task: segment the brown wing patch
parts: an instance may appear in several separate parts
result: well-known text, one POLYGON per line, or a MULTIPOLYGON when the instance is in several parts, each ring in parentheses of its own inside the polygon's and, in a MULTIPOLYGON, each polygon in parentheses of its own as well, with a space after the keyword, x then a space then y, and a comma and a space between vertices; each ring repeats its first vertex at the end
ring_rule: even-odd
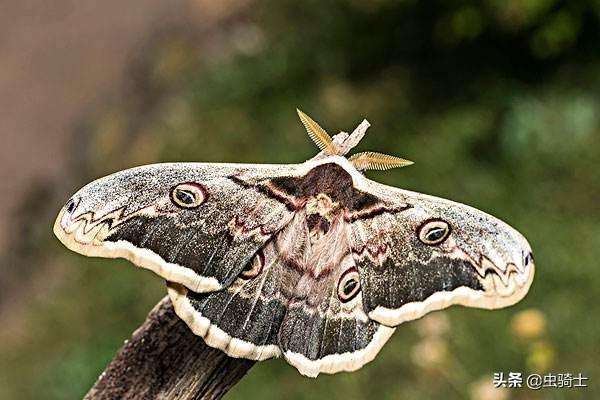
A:
POLYGON ((351 175, 337 164, 328 163, 317 166, 301 177, 281 177, 272 179, 265 184, 265 188, 272 196, 284 200, 296 209, 303 207, 309 199, 324 194, 333 202, 339 204, 346 212, 354 212, 377 207, 386 207, 383 203, 375 196, 355 188, 351 175))

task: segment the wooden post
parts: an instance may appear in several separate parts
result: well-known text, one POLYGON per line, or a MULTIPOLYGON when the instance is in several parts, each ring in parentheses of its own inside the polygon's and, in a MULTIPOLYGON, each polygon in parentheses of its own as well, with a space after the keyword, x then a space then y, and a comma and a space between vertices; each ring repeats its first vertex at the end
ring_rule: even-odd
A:
POLYGON ((221 351, 207 346, 201 338, 193 334, 186 324, 177 316, 169 299, 165 297, 152 310, 145 321, 119 351, 91 389, 84 398, 88 400, 129 399, 219 399, 239 381, 256 362, 250 360, 231 358, 221 351))

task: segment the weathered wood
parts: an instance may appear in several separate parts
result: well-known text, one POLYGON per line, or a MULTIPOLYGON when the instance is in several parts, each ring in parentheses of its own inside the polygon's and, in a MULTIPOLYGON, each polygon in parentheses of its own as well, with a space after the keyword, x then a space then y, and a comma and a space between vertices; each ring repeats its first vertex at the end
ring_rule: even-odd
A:
POLYGON ((207 346, 201 338, 193 334, 182 320, 176 315, 169 299, 165 296, 149 314, 146 320, 134 333, 111 362, 85 397, 88 400, 123 399, 219 399, 239 381, 256 362, 248 360, 231 358, 219 350, 207 346))

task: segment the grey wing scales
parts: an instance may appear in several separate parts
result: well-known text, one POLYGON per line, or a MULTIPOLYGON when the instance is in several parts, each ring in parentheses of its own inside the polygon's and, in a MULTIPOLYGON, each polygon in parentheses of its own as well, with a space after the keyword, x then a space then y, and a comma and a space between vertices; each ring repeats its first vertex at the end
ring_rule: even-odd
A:
POLYGON ((169 284, 169 293, 178 314, 198 336, 202 336, 209 345, 219 348, 231 356, 260 360, 279 356, 278 337, 279 328, 286 311, 286 302, 281 293, 281 285, 284 274, 283 267, 273 241, 271 241, 254 257, 258 259, 253 263, 262 263, 260 274, 254 279, 239 277, 226 289, 211 293, 194 293, 181 285, 169 284))
POLYGON ((363 308, 361 293, 343 302, 339 296, 339 283, 342 277, 354 269, 354 263, 347 240, 346 230, 347 226, 343 220, 337 220, 323 237, 312 244, 311 257, 306 264, 306 268, 296 272, 293 286, 288 297, 288 310, 282 322, 279 334, 279 344, 284 357, 303 374, 309 376, 316 376, 320 373, 331 373, 356 370, 373 359, 391 335, 394 330, 369 319, 363 308))
MULTIPOLYGON (((216 279, 222 287, 228 286, 256 251, 260 248, 289 221, 291 214, 281 203, 268 198, 259 192, 248 188, 243 188, 228 177, 204 181, 203 186, 209 194, 205 204, 195 212, 178 212, 150 217, 143 215, 131 218, 119 225, 106 240, 111 242, 126 241, 139 248, 148 249, 159 255, 169 264, 179 265, 191 270, 200 277, 216 279)), ((189 288, 198 292, 201 287, 193 286, 189 288)))
POLYGON ((289 222, 293 214, 283 203, 260 191, 257 185, 266 178, 295 172, 291 166, 252 166, 190 163, 192 164, 159 164, 126 170, 95 181, 80 190, 72 199, 76 204, 70 216, 63 210, 55 225, 55 232, 69 248, 86 255, 128 259, 138 265, 152 270, 167 280, 182 284, 197 292, 219 290, 231 284, 244 266, 264 244, 289 222), (199 204, 189 208, 179 206, 173 197, 174 190, 180 186, 187 190, 185 194, 199 204))
MULTIPOLYGON (((355 220, 351 223, 350 238, 354 260, 360 273, 364 306, 370 318, 388 326, 396 326, 403 322, 419 318, 431 311, 439 310, 454 304, 488 309, 508 306, 520 300, 526 293, 533 278, 533 264, 529 245, 519 233, 503 222, 479 210, 443 199, 392 188, 388 188, 385 195, 394 194, 409 207, 397 212, 386 212, 372 218, 355 220), (426 233, 432 233, 435 240, 428 241, 426 233)), ((379 191, 386 187, 377 184, 379 191)))

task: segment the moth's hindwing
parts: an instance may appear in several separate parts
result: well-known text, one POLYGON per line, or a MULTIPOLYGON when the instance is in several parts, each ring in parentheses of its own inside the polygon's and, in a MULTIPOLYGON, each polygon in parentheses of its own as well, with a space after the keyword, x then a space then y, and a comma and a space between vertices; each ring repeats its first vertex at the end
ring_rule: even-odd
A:
POLYGON ((169 293, 178 313, 198 335, 202 336, 208 344, 224 350, 228 355, 259 360, 281 355, 304 375, 316 376, 321 372, 333 373, 358 369, 375 356, 394 330, 369 319, 363 308, 360 289, 346 298, 340 298, 338 283, 355 270, 352 256, 347 250, 343 222, 336 221, 325 235, 312 244, 305 211, 300 211, 284 229, 258 253, 236 281, 225 290, 214 293, 194 293, 181 286, 171 285, 169 293), (304 257, 312 251, 316 256, 312 261, 313 270, 306 270, 304 257), (255 268, 256 277, 244 272, 255 268))

